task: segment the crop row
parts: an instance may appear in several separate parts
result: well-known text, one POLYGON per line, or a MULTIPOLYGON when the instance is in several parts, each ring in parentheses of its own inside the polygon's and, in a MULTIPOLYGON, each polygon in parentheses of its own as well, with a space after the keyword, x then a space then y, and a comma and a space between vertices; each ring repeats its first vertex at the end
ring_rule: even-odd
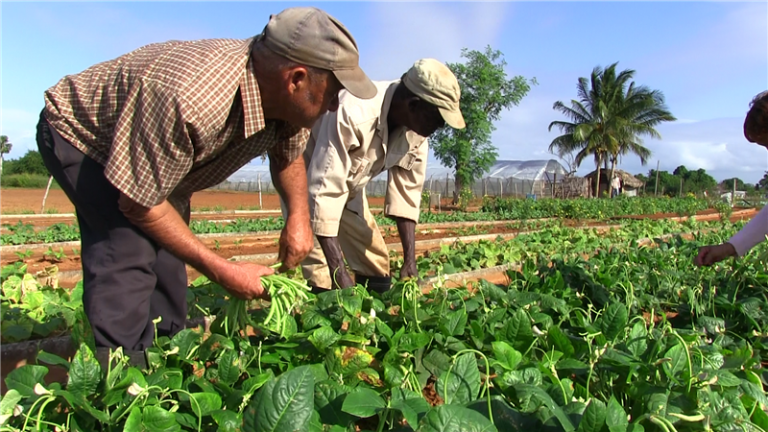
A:
MULTIPOLYGON (((616 229, 606 232, 595 229, 578 229, 559 226, 554 221, 544 225, 541 230, 522 234, 510 240, 485 240, 441 246, 440 250, 417 257, 417 267, 421 278, 443 274, 450 274, 492 267, 502 264, 520 262, 523 258, 545 253, 589 254, 601 249, 643 238, 655 237, 680 231, 694 231, 704 227, 719 226, 718 222, 703 222, 687 221, 681 224, 667 221, 625 221, 616 229)), ((2 268, 2 288, 0 322, 0 342, 5 343, 56 336, 68 332, 77 320, 77 312, 82 309, 82 282, 78 283, 72 291, 60 287, 40 286, 33 275, 26 272, 26 266, 22 261, 2 268)), ((214 315, 226 305, 226 292, 221 289, 210 290, 208 285, 200 287, 198 282, 192 282, 188 291, 189 319, 198 318, 207 313, 214 315)), ((402 262, 402 256, 392 250, 390 261, 396 277, 402 262)), ((300 271, 294 270, 290 275, 301 281, 300 271)))
MULTIPOLYGON (((466 213, 462 212, 442 213, 422 212, 419 220, 420 224, 505 220, 519 220, 555 218, 602 220, 613 217, 662 213, 689 216, 713 206, 726 213, 730 210, 727 206, 720 203, 709 203, 705 200, 693 198, 621 198, 609 200, 579 199, 554 199, 534 200, 486 198, 481 212, 466 213)), ((16 225, 4 224, 8 231, 0 236, 0 245, 16 245, 42 243, 49 243, 80 240, 78 224, 55 224, 38 231, 34 225, 20 221, 16 225)), ((203 220, 193 220, 190 225, 191 230, 197 234, 261 232, 279 230, 285 225, 282 217, 266 217, 268 218, 248 219, 241 218, 228 222, 219 222, 203 220)), ((395 226, 393 221, 380 214, 375 214, 376 221, 381 227, 395 226)))
MULTIPOLYGON (((7 377, 8 392, 0 404, 4 430, 158 430, 340 431, 352 430, 481 431, 536 430, 575 432, 625 431, 768 430, 767 401, 761 377, 768 323, 764 262, 768 251, 764 243, 742 259, 700 269, 691 265, 699 244, 720 242, 741 226, 736 223, 685 241, 678 237, 653 247, 605 248, 586 259, 569 253, 554 256, 544 248, 521 256, 522 271, 510 273, 509 287, 484 283, 472 288, 446 289, 438 285, 426 294, 411 280, 380 296, 359 287, 317 295, 298 307, 283 338, 262 328, 252 336, 224 337, 220 309, 209 334, 190 328, 169 339, 160 337, 146 355, 150 366, 144 371, 121 361, 121 353, 114 354, 117 365, 103 371, 93 356, 83 320, 73 335, 81 349, 70 361, 44 352, 39 363, 22 366, 7 377), (69 370, 67 384, 44 384, 50 364, 69 370)), ((551 234, 563 252, 578 248, 579 241, 561 232, 551 234)), ((253 311, 254 322, 261 322, 268 309, 253 311)), ((584 240, 584 248, 596 246, 591 240, 584 240)))

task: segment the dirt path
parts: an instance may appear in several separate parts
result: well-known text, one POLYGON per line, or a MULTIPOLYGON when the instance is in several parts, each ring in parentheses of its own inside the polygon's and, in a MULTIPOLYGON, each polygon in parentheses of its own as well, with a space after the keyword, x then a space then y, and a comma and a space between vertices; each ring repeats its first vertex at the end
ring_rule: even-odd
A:
MULTIPOLYGON (((259 194, 251 192, 223 191, 209 191, 196 192, 192 197, 191 204, 193 211, 240 210, 259 210, 259 194)), ((40 213, 42 201, 45 189, 32 189, 12 188, 0 190, 0 210, 3 215, 17 214, 40 213)), ((45 213, 74 213, 74 207, 61 189, 50 190, 46 200, 45 213)), ((277 194, 262 194, 262 210, 280 210, 280 202, 277 194)), ((373 208, 384 208, 384 197, 368 197, 369 205, 373 208)), ((448 206, 451 198, 441 199, 443 206, 448 206)))

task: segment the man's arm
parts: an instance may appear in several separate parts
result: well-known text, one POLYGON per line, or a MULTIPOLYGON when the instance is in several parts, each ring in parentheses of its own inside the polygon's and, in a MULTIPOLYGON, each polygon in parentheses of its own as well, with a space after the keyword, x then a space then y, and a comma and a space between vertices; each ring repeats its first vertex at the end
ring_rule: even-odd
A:
POLYGON ((270 160, 270 171, 275 187, 287 208, 287 217, 280 237, 278 261, 282 263, 281 271, 294 268, 308 255, 313 246, 313 236, 309 221, 309 210, 306 169, 304 158, 300 155, 291 162, 284 162, 280 160, 270 160))
POLYGON ((314 129, 315 149, 309 163, 307 180, 308 182, 311 225, 326 258, 331 279, 336 286, 326 287, 318 287, 328 289, 354 287, 352 279, 347 271, 338 238, 341 217, 349 196, 347 181, 352 164, 349 154, 350 149, 360 146, 355 127, 343 106, 334 112, 328 112, 314 129))
POLYGON ((396 216, 392 218, 396 221, 398 232, 400 237, 403 250, 403 254, 404 260, 403 265, 400 271, 400 279, 414 276, 418 277, 418 272, 415 257, 415 235, 416 221, 405 218, 396 216))
POLYGON ((415 255, 415 229, 420 214, 421 196, 425 178, 428 153, 428 143, 426 138, 415 151, 405 157, 400 163, 389 170, 387 190, 385 200, 385 215, 396 221, 403 249, 404 262, 400 272, 400 279, 414 276, 418 277, 415 255))
POLYGON ((260 277, 273 273, 271 268, 249 264, 238 265, 225 259, 208 249, 192 232, 174 207, 166 200, 153 207, 148 208, 136 203, 122 193, 118 202, 120 211, 125 214, 126 218, 172 254, 201 272, 211 280, 222 285, 236 296, 245 299, 249 299, 266 296, 260 281, 260 277))

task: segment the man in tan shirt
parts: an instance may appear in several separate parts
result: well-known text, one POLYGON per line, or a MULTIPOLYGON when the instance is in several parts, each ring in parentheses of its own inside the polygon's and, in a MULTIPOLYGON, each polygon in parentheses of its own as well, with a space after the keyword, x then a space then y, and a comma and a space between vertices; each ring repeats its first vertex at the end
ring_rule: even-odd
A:
POLYGON ((317 8, 291 8, 271 17, 260 36, 244 40, 220 39, 155 43, 64 78, 45 92, 45 105, 38 126, 38 146, 49 170, 76 207, 81 234, 84 287, 83 303, 99 349, 119 347, 139 353, 152 345, 154 334, 153 320, 161 316, 157 334, 171 336, 186 326, 186 262, 239 298, 267 297, 259 278, 273 272, 267 266, 227 261, 204 246, 188 228, 191 193, 217 185, 257 156, 268 154, 273 179, 288 208, 285 227, 280 238, 280 259, 286 268, 296 267, 311 249, 313 240, 309 220, 305 166, 301 156, 311 127, 322 114, 338 107, 338 92, 343 88, 363 99, 375 96, 376 88, 360 68, 356 41, 340 22, 317 8))
POLYGON ((376 97, 364 101, 345 91, 341 91, 339 110, 325 114, 314 126, 304 154, 307 172, 312 230, 317 238, 314 248, 302 263, 303 274, 313 287, 314 292, 335 288, 346 288, 358 283, 380 292, 390 288, 391 282, 388 249, 367 204, 365 185, 383 171, 389 171, 384 213, 396 221, 403 248, 404 264, 400 272, 400 278, 418 276, 415 260, 415 227, 419 217, 422 188, 424 183, 428 153, 428 137, 446 124, 459 129, 466 127, 459 107, 460 89, 457 79, 445 65, 434 59, 421 59, 400 80, 374 82, 378 89, 376 97), (355 275, 355 282, 345 270, 344 257, 355 275))

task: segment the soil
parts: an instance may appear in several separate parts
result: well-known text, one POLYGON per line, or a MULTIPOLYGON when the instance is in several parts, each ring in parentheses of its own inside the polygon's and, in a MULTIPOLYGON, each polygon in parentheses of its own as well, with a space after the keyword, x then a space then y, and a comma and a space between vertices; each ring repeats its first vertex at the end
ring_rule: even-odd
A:
MULTIPOLYGON (((193 211, 238 210, 255 210, 259 208, 259 194, 252 192, 222 191, 206 190, 193 194, 191 204, 193 211)), ((0 209, 3 214, 39 213, 45 193, 45 189, 9 188, 0 190, 0 209)), ((45 206, 46 212, 61 213, 73 213, 75 208, 61 189, 53 189, 49 191, 45 206)), ((280 210, 280 202, 278 194, 262 194, 262 210, 280 210)), ((368 197, 369 206, 373 208, 384 208, 384 197, 368 197)), ((441 210, 449 209, 451 198, 442 198, 441 203, 441 210)), ((477 200, 469 206, 479 206, 481 200, 477 200)))
MULTIPOLYGON (((230 258, 236 256, 266 254, 274 254, 278 252, 278 236, 250 236, 244 232, 242 236, 213 239, 209 238, 201 239, 203 243, 224 258, 230 258)), ((52 255, 45 255, 49 247, 28 247, 26 251, 31 251, 32 255, 24 259, 29 273, 39 272, 52 265, 56 265, 59 272, 81 271, 81 263, 79 253, 79 246, 61 248, 54 248, 55 253, 63 251, 64 255, 60 260, 52 255)), ((440 228, 432 230, 418 230, 416 236, 416 241, 432 240, 452 237, 495 234, 513 234, 537 228, 530 225, 520 228, 504 224, 495 226, 478 226, 454 228, 440 228)), ((384 239, 387 244, 400 244, 400 239, 395 227, 383 232, 384 239)), ((4 252, 0 261, 0 265, 4 266, 18 262, 19 258, 15 252, 4 252)), ((605 225, 605 222, 591 221, 567 221, 567 226, 596 226, 605 225)), ((76 281, 62 278, 59 284, 63 287, 73 287, 76 281)), ((424 248, 417 248, 417 255, 429 250, 439 249, 438 245, 424 248)), ((190 268, 188 274, 191 280, 201 274, 190 268)))

